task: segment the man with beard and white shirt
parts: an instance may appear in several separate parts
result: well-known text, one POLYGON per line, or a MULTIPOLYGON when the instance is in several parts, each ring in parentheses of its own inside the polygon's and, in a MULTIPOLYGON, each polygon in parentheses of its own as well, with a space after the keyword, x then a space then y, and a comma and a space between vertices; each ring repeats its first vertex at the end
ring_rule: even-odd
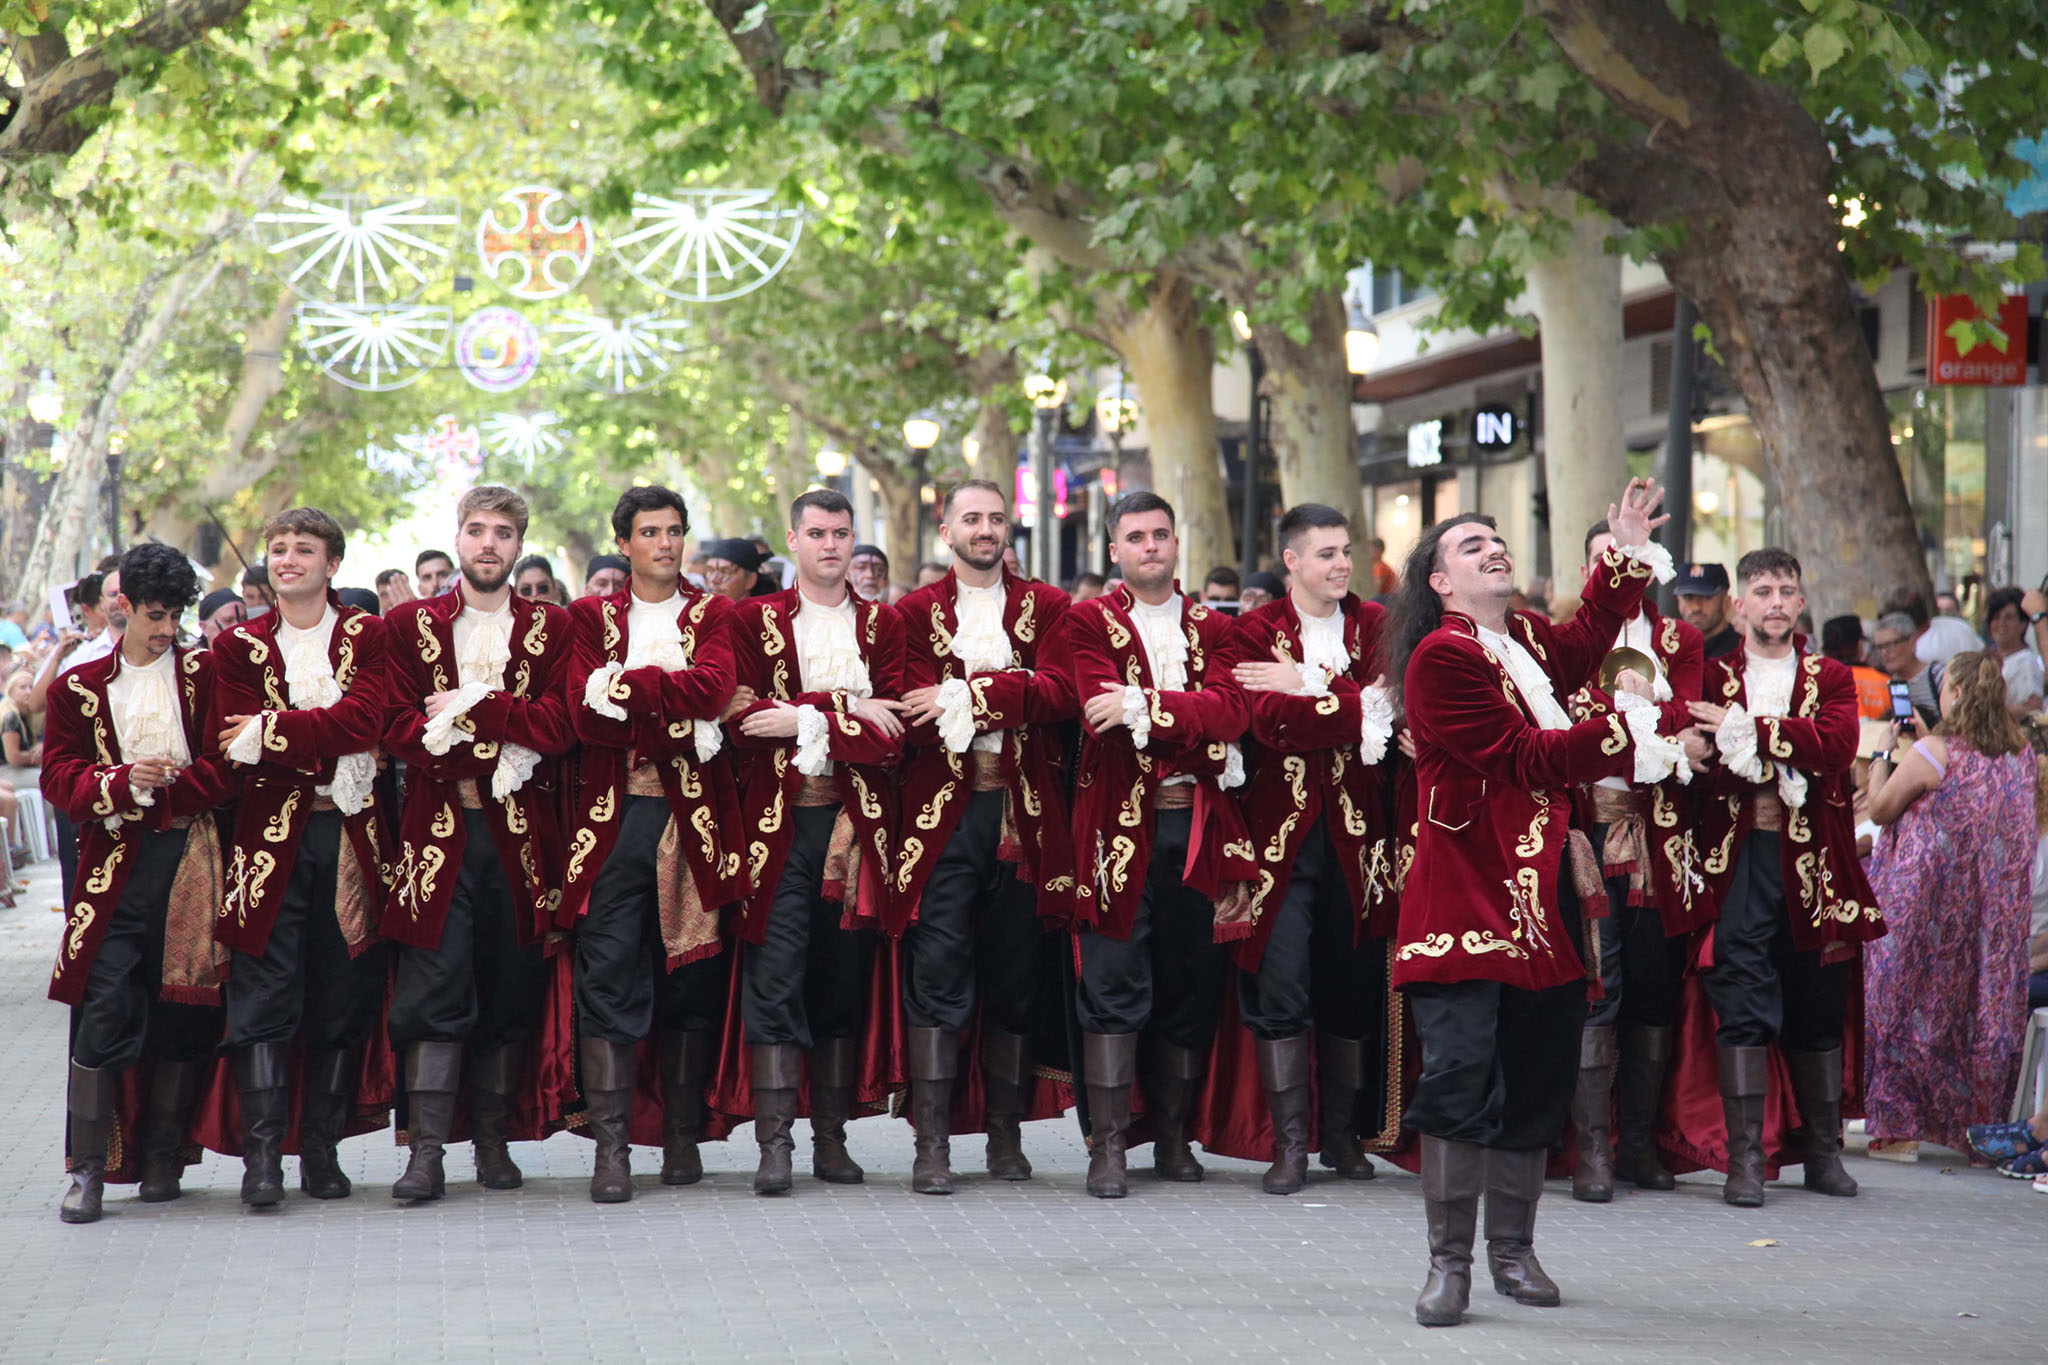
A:
POLYGON ((407 767, 399 852, 381 928, 398 947, 389 1017, 390 1041, 400 1056, 413 1157, 392 1191, 395 1199, 433 1199, 443 1194, 443 1151, 453 1132, 456 1097, 466 1070, 478 1179, 486 1189, 516 1189, 523 1180, 507 1149, 514 1094, 526 1072, 546 980, 541 944, 552 924, 561 860, 551 762, 574 743, 560 682, 571 650, 566 612, 513 594, 509 585, 529 517, 525 500, 509 488, 486 485, 470 489, 458 503, 456 553, 461 571, 449 593, 395 604, 385 619, 391 659, 391 713, 385 747, 407 767))
POLYGON ((1717 1065, 1727 1137, 1726 1203, 1741 1207, 1762 1206, 1767 1155, 1764 1142, 1769 1047, 1777 1044, 1788 1069, 1805 1139, 1803 1182, 1808 1190, 1839 1197, 1854 1196, 1858 1187, 1840 1162, 1847 1003, 1859 944, 1885 934, 1884 919, 1857 856, 1852 797, 1860 726, 1856 684, 1847 666, 1822 654, 1802 652, 1794 629, 1805 604, 1797 558, 1769 546, 1744 555, 1736 567, 1742 648, 1709 664, 1701 700, 1690 711, 1714 737, 1720 756, 1716 792, 1700 822, 1708 878, 1719 906, 1705 991, 1717 1018, 1717 1065))
POLYGON ((1067 917, 1074 877, 1056 727, 1076 711, 1063 669, 1043 667, 1068 602, 1053 585, 1019 579, 1002 568, 1010 508, 999 485, 975 478, 952 488, 941 505, 940 537, 953 552, 953 569, 937 583, 912 591, 896 606, 905 630, 905 706, 914 753, 905 776, 888 931, 905 936, 903 1003, 917 1153, 911 1188, 927 1195, 953 1192, 948 1129, 957 1091, 977 1092, 963 1077, 979 1065, 986 1108, 988 1170, 1000 1180, 1030 1178, 1019 1135, 1035 1086, 1031 1050, 1033 1007, 1046 980, 1057 980, 1059 940, 1042 927, 1067 917), (959 1045, 979 1011, 979 1057, 963 1063, 959 1045))

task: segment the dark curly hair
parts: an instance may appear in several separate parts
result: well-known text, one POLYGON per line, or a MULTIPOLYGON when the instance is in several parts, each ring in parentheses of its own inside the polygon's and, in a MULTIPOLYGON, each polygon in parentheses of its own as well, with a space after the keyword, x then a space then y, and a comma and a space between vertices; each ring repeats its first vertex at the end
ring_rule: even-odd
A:
POLYGON ((673 509, 681 519, 683 531, 687 534, 690 524, 688 508, 682 496, 671 489, 657 485, 634 485, 627 488, 620 496, 611 515, 611 524, 616 540, 623 541, 631 539, 635 520, 639 513, 673 509))
POLYGON ((197 574, 187 557, 174 547, 159 543, 144 543, 129 549, 121 560, 119 585, 121 594, 138 606, 147 604, 165 607, 181 613, 198 601, 201 589, 197 574))

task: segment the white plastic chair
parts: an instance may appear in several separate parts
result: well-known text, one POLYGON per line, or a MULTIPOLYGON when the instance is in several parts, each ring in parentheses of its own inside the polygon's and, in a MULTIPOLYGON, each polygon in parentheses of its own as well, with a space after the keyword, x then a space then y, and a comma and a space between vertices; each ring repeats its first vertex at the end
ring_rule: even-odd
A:
POLYGON ((18 807, 18 821, 26 846, 35 860, 40 861, 49 858, 55 842, 48 805, 37 790, 24 788, 15 790, 18 807))
POLYGON ((2010 1119, 2014 1121, 2030 1118, 2037 1111, 2044 1095, 2048 1095, 2048 1007, 2032 1011, 2026 1028, 2019 1078, 2010 1119))

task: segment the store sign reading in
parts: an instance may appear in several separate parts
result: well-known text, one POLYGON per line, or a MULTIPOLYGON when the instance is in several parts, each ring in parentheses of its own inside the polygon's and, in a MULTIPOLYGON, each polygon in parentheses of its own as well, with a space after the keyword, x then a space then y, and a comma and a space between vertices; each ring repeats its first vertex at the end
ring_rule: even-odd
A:
POLYGON ((1515 409, 1502 405, 1489 405, 1477 407, 1473 419, 1473 445, 1480 450, 1494 451, 1507 449, 1514 444, 1519 433, 1519 423, 1515 409))

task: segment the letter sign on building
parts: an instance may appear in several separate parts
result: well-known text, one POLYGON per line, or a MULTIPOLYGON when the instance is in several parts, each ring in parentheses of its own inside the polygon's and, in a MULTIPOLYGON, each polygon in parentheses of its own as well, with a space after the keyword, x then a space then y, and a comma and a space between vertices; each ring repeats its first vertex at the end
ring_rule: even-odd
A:
POLYGON ((1413 425, 1407 429, 1407 464, 1412 468, 1424 468, 1440 464, 1442 459, 1441 446, 1443 422, 1439 419, 1413 425))
POLYGON ((1474 412, 1472 434, 1473 445, 1478 449, 1488 451, 1504 450, 1512 446, 1517 438, 1519 425, 1516 411, 1507 405, 1480 405, 1474 412))
POLYGON ((2027 367, 2027 299, 2021 295, 2006 296, 2001 302, 1996 320, 2004 336, 2004 345, 1976 338, 1974 325, 1984 321, 1984 314, 1967 295, 1944 295, 1931 298, 1928 313, 1927 382, 1939 386, 2023 386, 2027 367))

